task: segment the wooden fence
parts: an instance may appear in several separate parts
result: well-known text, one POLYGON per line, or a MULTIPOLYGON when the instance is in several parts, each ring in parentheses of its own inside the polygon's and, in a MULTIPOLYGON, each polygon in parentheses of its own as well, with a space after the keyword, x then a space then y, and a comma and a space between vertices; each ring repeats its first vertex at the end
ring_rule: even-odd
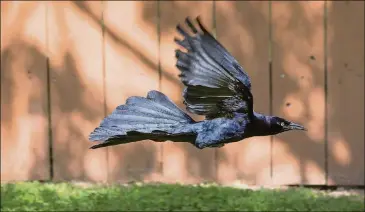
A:
MULTIPOLYGON (((305 2, 225 1, 212 2, 206 1, 145 1, 39 2, 1 1, 1 181, 44 180, 66 181, 71 180, 114 182, 125 182, 135 180, 193 183, 205 181, 215 181, 223 183, 270 184, 295 184, 364 185, 364 1, 305 2), (146 141, 94 150, 89 150, 88 134, 99 124, 103 117, 132 95, 145 96, 149 90, 155 89, 163 92, 184 109, 181 97, 182 85, 177 77, 178 71, 175 67, 174 51, 176 46, 172 39, 177 35, 175 26, 187 16, 193 17, 201 15, 203 21, 214 33, 222 44, 237 58, 252 78, 255 110, 259 112, 278 115, 303 124, 308 128, 308 132, 288 132, 272 137, 254 137, 241 142, 227 145, 223 148, 198 150, 189 144, 167 142, 162 144, 146 141)), ((199 121, 202 117, 192 116, 199 121)))

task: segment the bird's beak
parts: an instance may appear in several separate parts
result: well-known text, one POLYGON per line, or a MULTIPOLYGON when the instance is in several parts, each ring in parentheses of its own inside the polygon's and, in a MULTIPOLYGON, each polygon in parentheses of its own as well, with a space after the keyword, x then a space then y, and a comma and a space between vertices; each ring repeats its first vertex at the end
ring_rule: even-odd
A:
POLYGON ((288 127, 288 130, 302 130, 307 131, 307 129, 301 125, 295 123, 291 123, 288 127))

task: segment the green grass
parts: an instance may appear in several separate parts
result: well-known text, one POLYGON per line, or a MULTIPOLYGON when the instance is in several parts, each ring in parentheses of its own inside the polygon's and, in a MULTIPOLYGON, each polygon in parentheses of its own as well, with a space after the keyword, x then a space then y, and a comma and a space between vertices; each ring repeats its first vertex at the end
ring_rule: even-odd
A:
POLYGON ((139 186, 135 185, 129 186, 92 186, 88 188, 84 188, 66 183, 28 183, 4 184, 1 185, 1 211, 49 211, 56 210, 79 211, 144 211, 148 210, 153 211, 229 211, 364 211, 364 200, 362 196, 338 197, 332 197, 312 192, 311 190, 302 188, 293 189, 289 189, 285 191, 273 190, 259 190, 255 191, 214 186, 208 187, 200 187, 176 185, 147 185, 139 186))

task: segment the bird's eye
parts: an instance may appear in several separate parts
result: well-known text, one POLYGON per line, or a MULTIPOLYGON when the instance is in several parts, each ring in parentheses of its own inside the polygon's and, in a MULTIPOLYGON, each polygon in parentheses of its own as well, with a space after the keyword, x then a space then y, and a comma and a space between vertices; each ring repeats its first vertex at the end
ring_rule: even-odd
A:
POLYGON ((280 122, 282 123, 279 125, 284 126, 285 125, 284 122, 280 122))

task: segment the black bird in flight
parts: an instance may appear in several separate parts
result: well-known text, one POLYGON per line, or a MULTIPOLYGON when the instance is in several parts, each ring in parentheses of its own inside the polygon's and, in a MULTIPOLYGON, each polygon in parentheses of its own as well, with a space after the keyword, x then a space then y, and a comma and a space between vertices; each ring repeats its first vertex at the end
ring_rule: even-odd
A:
POLYGON ((184 37, 182 41, 175 37, 175 42, 182 47, 184 51, 177 49, 175 52, 177 60, 176 66, 181 72, 179 76, 185 87, 183 93, 184 103, 189 112, 205 116, 205 121, 195 121, 161 92, 153 90, 148 92, 147 97, 132 96, 127 99, 125 104, 117 107, 112 113, 102 120, 101 124, 89 136, 90 141, 103 141, 91 147, 93 149, 114 145, 123 144, 147 139, 159 142, 169 141, 190 143, 200 149, 207 147, 221 147, 228 143, 236 142, 249 137, 273 135, 290 130, 307 130, 302 126, 279 117, 266 115, 255 112, 253 108, 253 97, 251 93, 251 83, 248 75, 236 60, 206 29, 202 24, 198 15, 196 19, 197 25, 193 24, 189 17, 184 20, 187 26, 191 31, 190 35, 178 24, 176 29, 184 37))

